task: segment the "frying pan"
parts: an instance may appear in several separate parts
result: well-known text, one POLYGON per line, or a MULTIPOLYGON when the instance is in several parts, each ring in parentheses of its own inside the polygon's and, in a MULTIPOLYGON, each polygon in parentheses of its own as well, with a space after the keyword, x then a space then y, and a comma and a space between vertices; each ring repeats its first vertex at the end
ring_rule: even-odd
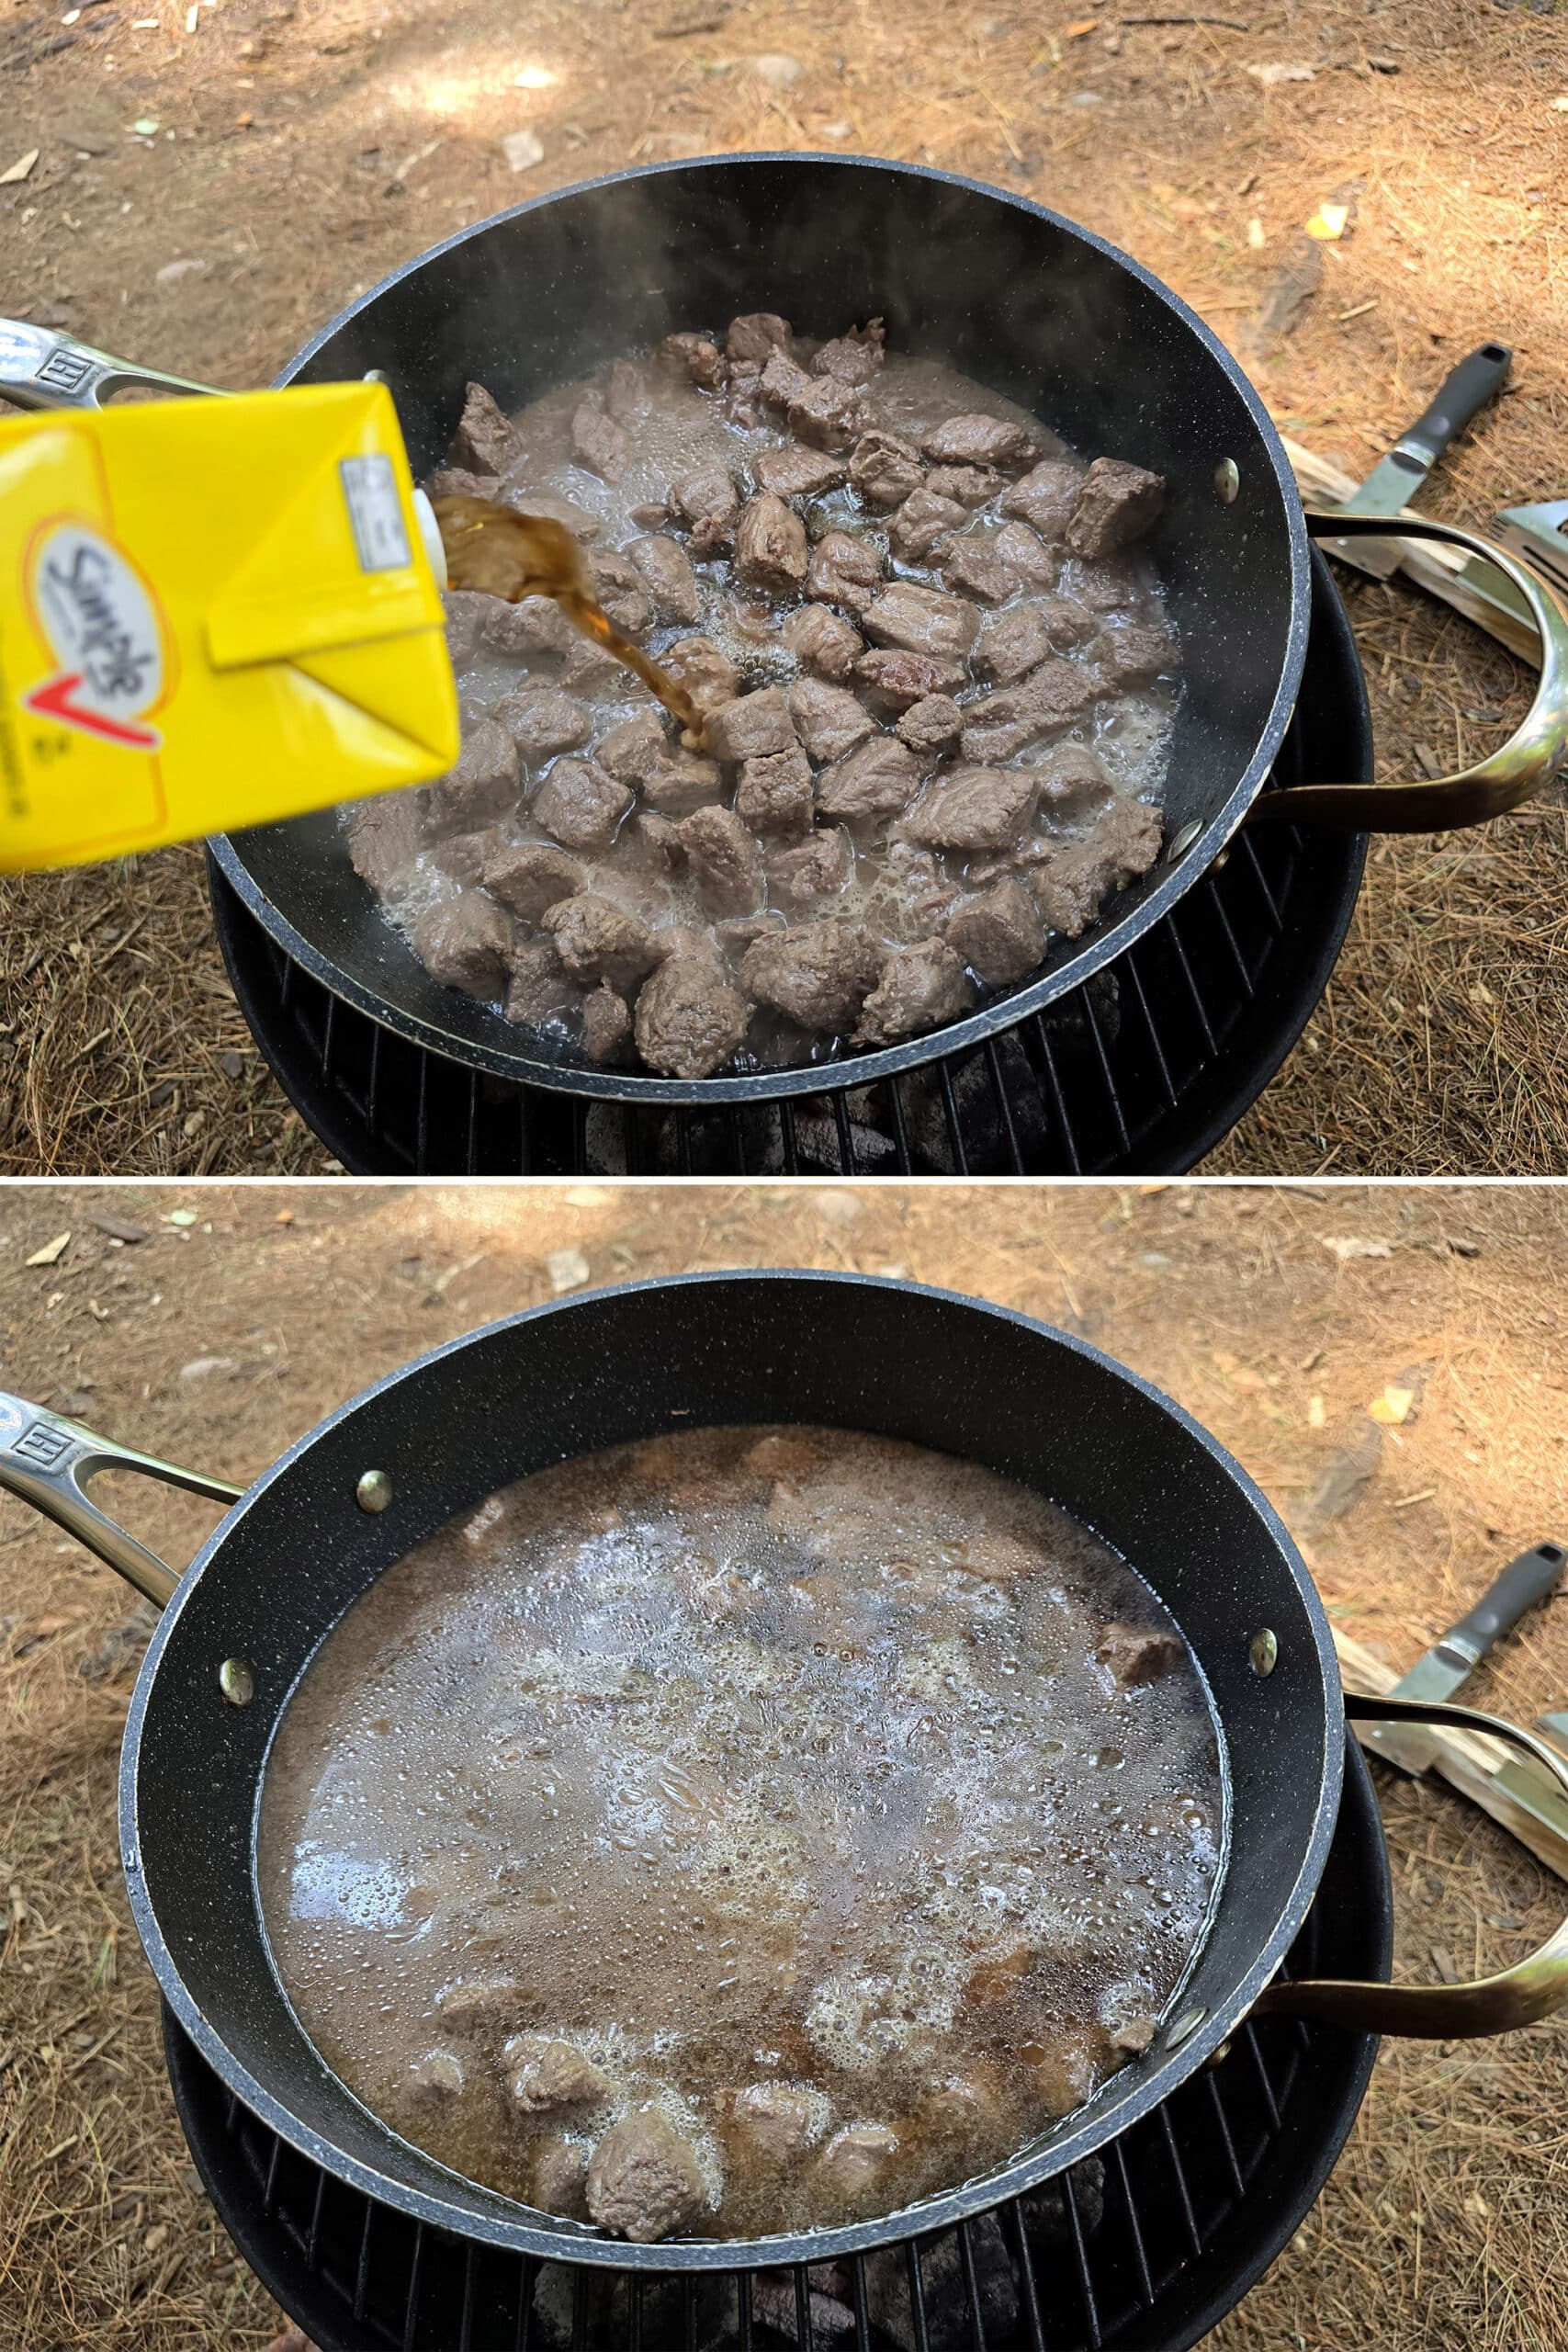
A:
POLYGON ((129 1710, 119 1782, 121 1852, 135 1924, 167 2004, 201 2054, 244 2105, 317 2165, 411 2216, 524 2254, 616 2267, 683 2270, 829 2258, 955 2222, 1037 2185, 1093 2151, 1163 2100, 1258 2009, 1326 2018, 1359 2030, 1459 2037, 1530 2021, 1568 2001, 1568 1925, 1528 1962, 1479 1984, 1426 1989, 1272 1981, 1316 1890, 1339 1805, 1347 1713, 1479 1727, 1523 1747, 1568 1787, 1568 1767, 1533 1736, 1465 1708, 1345 1699, 1323 1610, 1297 1550, 1261 1492, 1205 1430, 1161 1393, 1088 1344, 1019 1315, 944 1291, 858 1276, 773 1271, 637 1283, 533 1310, 458 1339, 384 1378, 304 1436, 243 1492, 112 1444, 16 1398, 0 1396, 0 1483, 61 1523, 164 1608, 129 1710), (807 2235, 627 2245, 464 2181, 388 2130, 332 2074, 303 2033, 275 1975, 259 1916, 253 1848, 261 1781, 282 1708, 326 1633, 378 1574, 450 1520, 525 1473, 591 1450, 703 1424, 795 1420, 861 1429, 950 1452, 1021 1481, 1059 1503, 1129 1557, 1175 1614, 1210 1681, 1233 1781, 1228 1860, 1207 1940, 1151 2048, 1021 2154, 951 2191, 877 2220, 807 2235), (95 1474, 133 1468, 233 1505, 182 1577, 107 1519, 83 1491, 95 1474))

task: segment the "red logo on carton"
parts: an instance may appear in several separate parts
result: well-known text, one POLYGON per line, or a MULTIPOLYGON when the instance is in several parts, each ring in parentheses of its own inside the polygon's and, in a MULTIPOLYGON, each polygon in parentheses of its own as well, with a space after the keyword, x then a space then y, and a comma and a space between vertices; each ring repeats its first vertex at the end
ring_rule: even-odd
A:
POLYGON ((32 550, 28 597, 36 621, 61 666, 55 673, 23 695, 25 707, 118 747, 157 752, 164 738, 142 716, 158 705, 165 689, 164 634, 154 604, 133 565, 109 540, 85 525, 72 521, 55 525, 42 535, 32 550))

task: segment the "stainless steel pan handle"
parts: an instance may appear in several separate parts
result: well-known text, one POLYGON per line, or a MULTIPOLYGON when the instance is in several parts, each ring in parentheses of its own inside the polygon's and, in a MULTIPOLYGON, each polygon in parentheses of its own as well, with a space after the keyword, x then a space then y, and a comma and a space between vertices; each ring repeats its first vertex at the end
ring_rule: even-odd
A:
POLYGON ((184 396, 214 394, 215 388, 122 361, 67 335, 20 321, 0 319, 0 397, 24 409, 98 409, 118 391, 137 389, 184 396))
POLYGON ((177 1574, 98 1508, 85 1490, 88 1481, 106 1470, 132 1470, 227 1505, 238 1500, 245 1489, 195 1474, 99 1437, 75 1423, 0 1391, 0 1485, 66 1530, 162 1610, 178 1583, 177 1574))
MULTIPOLYGON (((1490 2035, 1533 2022, 1568 2007, 1568 1924, 1566 1920, 1538 1951, 1500 1973, 1465 1984, 1407 1986, 1330 1980, 1275 1981, 1263 1994, 1252 2012, 1320 2019, 1359 2032, 1444 2040, 1490 2035)), ((1402 1721, 1483 1733, 1520 1747, 1568 1792, 1568 1760, 1537 1736, 1485 1712, 1450 1704, 1345 1694, 1346 1717, 1355 1721, 1402 1721)))

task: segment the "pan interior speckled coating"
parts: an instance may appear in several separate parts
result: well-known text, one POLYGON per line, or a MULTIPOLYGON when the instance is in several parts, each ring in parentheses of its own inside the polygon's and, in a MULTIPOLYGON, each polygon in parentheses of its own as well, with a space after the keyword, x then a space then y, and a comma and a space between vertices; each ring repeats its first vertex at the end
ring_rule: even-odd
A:
MULTIPOLYGON (((805 334, 835 334, 850 319, 882 313, 894 348, 941 357, 1048 421, 1086 454, 1132 457, 1168 477, 1168 503, 1151 540, 1182 643, 1184 681, 1165 800, 1168 839, 1195 819, 1202 830, 1179 864, 1157 863, 1077 942, 1058 939, 1032 983, 934 1035, 828 1067, 834 1077, 863 1083, 982 1039, 1070 990, 1125 949, 1177 902, 1226 842, 1265 781, 1290 719, 1305 657, 1309 611, 1308 541, 1288 460, 1260 401, 1212 331, 1148 272, 1099 238, 1021 197, 913 166, 833 156, 761 155, 652 166, 549 195, 458 234, 374 288, 301 352, 279 380, 331 381, 381 368, 392 387, 416 476, 442 461, 469 378, 484 381, 509 411, 676 328, 759 307, 783 310, 805 334), (1214 468, 1228 457, 1239 467, 1240 492, 1228 506, 1214 493, 1214 468)), ((213 840, 225 875, 271 935, 327 988, 418 1044, 473 1068, 548 1088, 667 1102, 739 1101, 819 1090, 821 1066, 690 1082, 598 1069, 430 977, 354 872, 334 810, 213 840)))
POLYGON ((153 1634, 129 1713, 120 1779, 121 1849, 136 1925, 166 2000, 209 2064, 272 2130, 338 2177, 419 2218, 513 2250, 621 2267, 696 2268, 816 2258, 913 2235, 1036 2186, 1151 2110, 1232 2031, 1284 1958, 1315 1889, 1337 1814, 1345 1725, 1328 1626, 1302 1560, 1261 1493, 1206 1431, 1151 1385, 1081 1340, 1010 1311, 944 1291, 852 1275, 775 1271, 674 1278, 586 1295, 478 1330, 389 1375, 306 1435, 251 1487, 192 1564, 153 1634), (316 2055, 282 1995, 259 1923, 253 1857, 255 1809, 270 1741, 288 1694, 330 1626, 379 1573, 448 1521, 525 1472, 615 1442, 705 1424, 795 1420, 869 1430, 981 1462, 1050 1496, 1123 1552, 1173 1611, 1206 1675, 1224 1733, 1231 1777, 1230 1858, 1213 1923, 1179 2005, 1205 2016, 1175 2052, 1157 2044, 1024 2155, 900 2214, 807 2236, 628 2247, 465 2182, 380 2125, 316 2055), (393 1500, 378 1516, 358 1510, 355 1487, 368 1467, 389 1473, 393 1500), (254 1699, 237 1709, 221 1697, 218 1669, 231 1657, 251 1667, 254 1699), (1265 1679, 1251 1668, 1250 1637, 1266 1624, 1279 1638, 1279 1666, 1265 1679))

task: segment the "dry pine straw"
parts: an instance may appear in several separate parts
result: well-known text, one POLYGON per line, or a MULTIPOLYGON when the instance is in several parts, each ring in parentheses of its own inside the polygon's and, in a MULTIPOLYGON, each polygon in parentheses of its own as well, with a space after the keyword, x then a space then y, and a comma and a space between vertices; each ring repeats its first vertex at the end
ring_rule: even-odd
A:
MULTIPOLYGON (((992 1297, 1081 1331, 1173 1393, 1234 1450, 1300 1531, 1331 1610, 1393 1662, 1412 1659, 1515 1550, 1567 1527, 1568 1203, 1550 1192, 1197 1192, 1189 1187, 990 1192, 982 1220, 964 1188, 592 1187, 13 1193, 0 1220, 0 1345, 5 1384, 218 1475, 244 1476, 362 1382, 483 1318, 550 1297, 552 1254, 580 1250, 593 1283, 710 1266, 780 1263, 904 1272, 992 1297), (1366 1437, 1366 1407, 1391 1380, 1421 1391, 1413 1419, 1385 1432, 1381 1464, 1337 1518, 1307 1508, 1335 1462, 1366 1437), (90 1220, 106 1212, 148 1227, 149 1240, 118 1249, 90 1220), (1341 1262, 1325 1239, 1382 1242, 1391 1255, 1341 1262), (73 1237, 53 1266, 28 1269, 24 1258, 68 1228, 73 1237), (182 1378, 181 1366, 216 1356, 227 1364, 182 1378), (189 1229, 163 1222, 175 1205, 195 1212, 189 1229)), ((137 1641, 146 1627, 118 1583, 7 1499, 0 1504, 0 2344, 63 2352, 204 2352, 267 2343, 276 2317, 211 2220, 188 2168, 163 2078, 152 1984, 130 1928, 116 1859, 113 1775, 137 1641), (114 1670, 117 1631, 132 1657, 114 1670)), ((1217 2335, 1224 2352, 1555 2352, 1568 2338, 1568 2032, 1560 2021, 1488 2043, 1389 2045, 1348 2153, 1292 2247, 1217 2335)), ((1453 1796, 1379 1772, 1395 1876, 1399 1965, 1409 1977, 1496 1965, 1550 1931, 1565 1894, 1511 1840, 1453 1796)), ((1476 1696, 1525 1719, 1568 1696, 1568 1600, 1538 1615, 1478 1680, 1476 1696)), ((128 1485, 124 1507, 139 1534, 184 1559, 210 1517, 199 1501, 128 1485)))

